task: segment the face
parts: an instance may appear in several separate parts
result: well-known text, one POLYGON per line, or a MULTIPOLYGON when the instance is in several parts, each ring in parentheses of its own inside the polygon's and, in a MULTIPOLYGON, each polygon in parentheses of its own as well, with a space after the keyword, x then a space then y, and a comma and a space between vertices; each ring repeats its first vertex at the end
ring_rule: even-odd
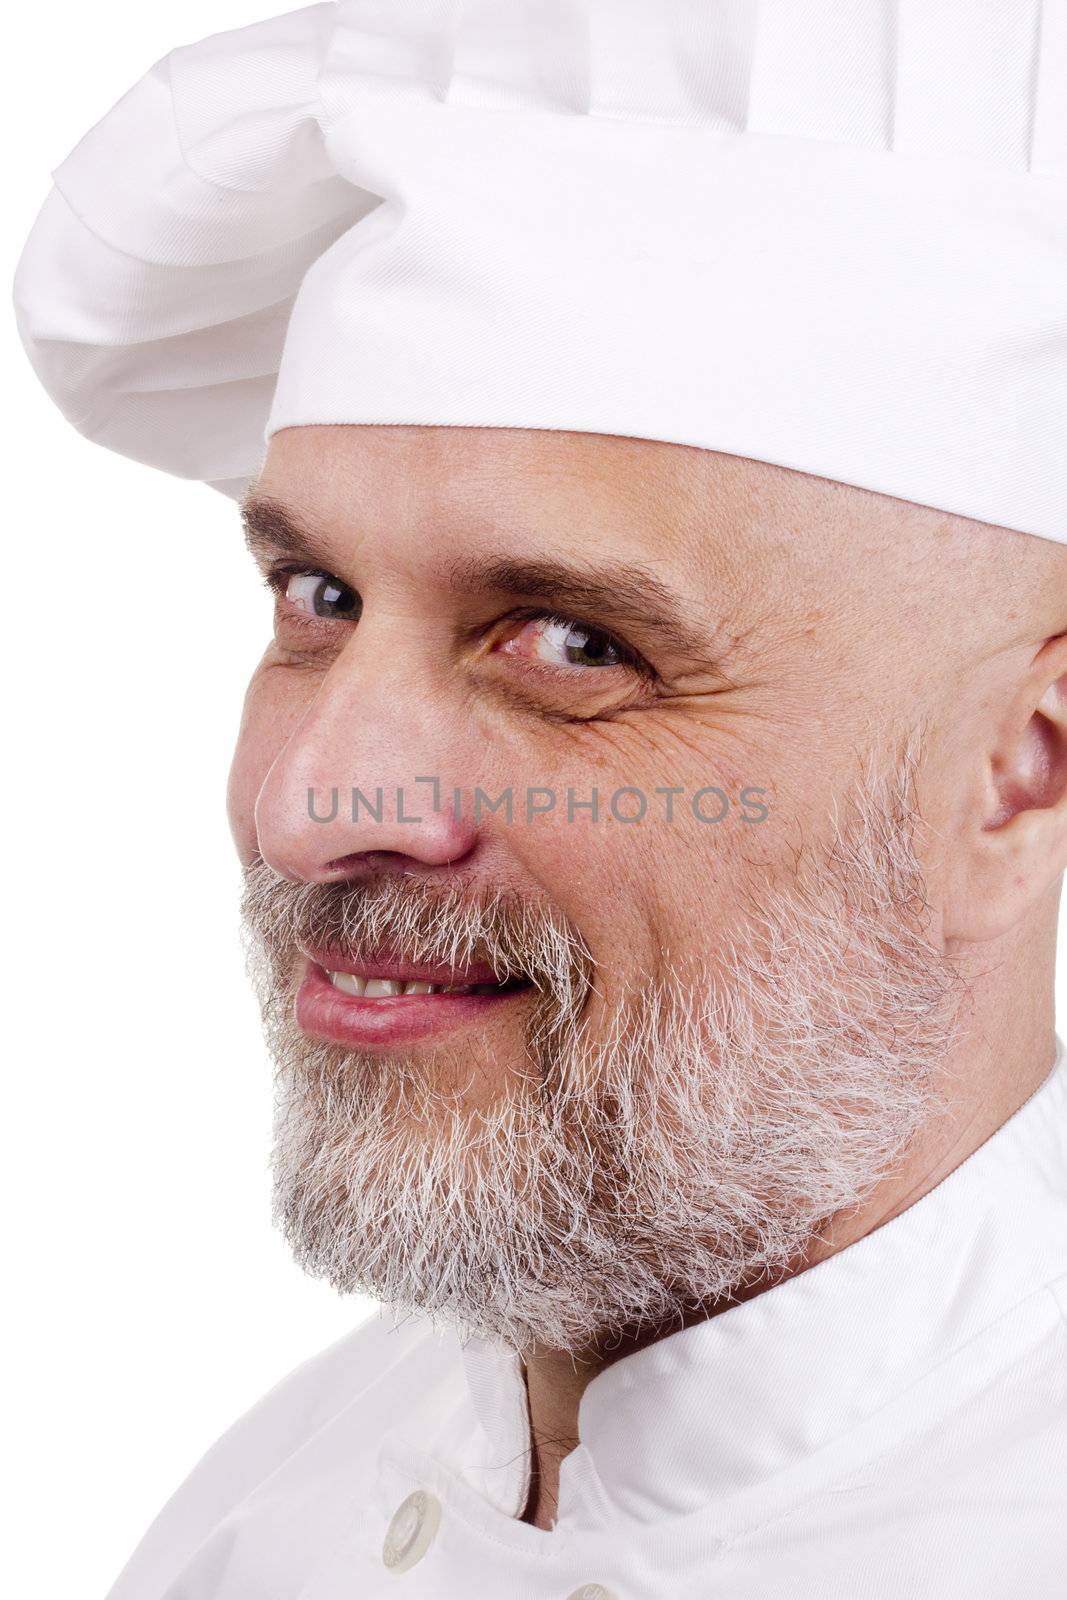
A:
MULTIPOLYGON (((523 1348, 588 1349, 616 1331, 663 1325, 795 1260, 819 1224, 862 1196, 899 1155, 936 1100, 935 1068, 952 1038, 958 987, 938 930, 916 785, 942 755, 924 751, 930 675, 914 578, 936 514, 763 464, 645 440, 517 430, 309 426, 277 433, 245 512, 249 543, 274 596, 274 633, 248 691, 230 785, 230 818, 245 872, 251 962, 276 1067, 275 1192, 278 1220, 307 1271, 523 1348)), ((937 821, 942 793, 931 781, 928 809, 937 821)))

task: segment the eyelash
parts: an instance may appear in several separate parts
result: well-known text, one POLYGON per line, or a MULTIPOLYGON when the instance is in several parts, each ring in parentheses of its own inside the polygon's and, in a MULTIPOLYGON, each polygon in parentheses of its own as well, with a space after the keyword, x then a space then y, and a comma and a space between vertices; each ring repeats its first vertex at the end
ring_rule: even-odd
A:
POLYGON ((264 574, 264 581, 268 589, 278 595, 284 596, 289 579, 295 576, 311 576, 329 579, 333 576, 322 569, 316 569, 297 564, 271 566, 264 574))
MULTIPOLYGON (((634 648, 608 630, 586 621, 581 617, 542 607, 529 607, 515 609, 500 620, 510 622, 526 622, 536 620, 549 622, 568 623, 586 628, 605 637, 619 653, 622 665, 640 676, 651 679, 656 677, 655 671, 634 648)), ((283 598, 290 579, 295 576, 320 577, 341 584, 342 580, 325 571, 298 564, 280 564, 269 568, 264 575, 264 581, 268 589, 278 597, 283 598)), ((299 612, 296 619, 300 625, 315 626, 330 622, 330 618, 315 618, 299 612)), ((526 662, 527 670, 555 673, 563 670, 548 663, 526 662)))
MULTIPOLYGON (((621 659, 620 664, 636 673, 651 677, 653 670, 635 650, 623 640, 607 629, 587 621, 582 617, 547 608, 530 607, 517 609, 507 614, 505 621, 516 623, 535 621, 555 622, 584 628, 607 639, 617 651, 621 659)), ((550 672, 562 670, 549 663, 537 663, 527 662, 527 666, 533 669, 541 668, 550 672)))

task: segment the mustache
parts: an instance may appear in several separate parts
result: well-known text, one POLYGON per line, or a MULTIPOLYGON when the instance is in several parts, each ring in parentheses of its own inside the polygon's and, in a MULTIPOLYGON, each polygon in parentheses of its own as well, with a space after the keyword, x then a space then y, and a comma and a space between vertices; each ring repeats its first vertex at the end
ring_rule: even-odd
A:
POLYGON ((247 940, 259 946, 278 982, 300 948, 328 948, 351 960, 371 960, 385 948, 395 949, 409 959, 458 968, 484 961, 500 981, 524 979, 559 1012, 575 1018, 594 984, 597 963, 580 933, 549 903, 503 888, 434 881, 414 875, 393 874, 366 881, 294 882, 279 876, 258 856, 245 869, 240 913, 247 940))

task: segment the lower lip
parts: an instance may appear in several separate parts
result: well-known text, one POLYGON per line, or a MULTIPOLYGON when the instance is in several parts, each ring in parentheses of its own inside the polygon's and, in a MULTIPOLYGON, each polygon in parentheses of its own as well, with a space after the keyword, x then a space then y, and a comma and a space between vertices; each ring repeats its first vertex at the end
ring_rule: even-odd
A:
POLYGON ((424 994, 389 996, 369 999, 344 993, 331 983, 323 967, 311 961, 296 997, 296 1019, 303 1032, 347 1046, 385 1046, 412 1041, 466 1025, 484 1024, 501 1004, 519 997, 522 989, 475 995, 424 994))

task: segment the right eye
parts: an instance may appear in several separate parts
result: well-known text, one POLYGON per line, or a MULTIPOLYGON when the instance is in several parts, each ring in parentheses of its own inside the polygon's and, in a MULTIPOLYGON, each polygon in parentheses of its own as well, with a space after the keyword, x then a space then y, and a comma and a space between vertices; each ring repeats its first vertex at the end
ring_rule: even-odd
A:
POLYGON ((358 620, 362 606, 361 599, 355 591, 330 574, 310 570, 289 573, 282 589, 285 599, 306 614, 322 618, 349 620, 358 620))

